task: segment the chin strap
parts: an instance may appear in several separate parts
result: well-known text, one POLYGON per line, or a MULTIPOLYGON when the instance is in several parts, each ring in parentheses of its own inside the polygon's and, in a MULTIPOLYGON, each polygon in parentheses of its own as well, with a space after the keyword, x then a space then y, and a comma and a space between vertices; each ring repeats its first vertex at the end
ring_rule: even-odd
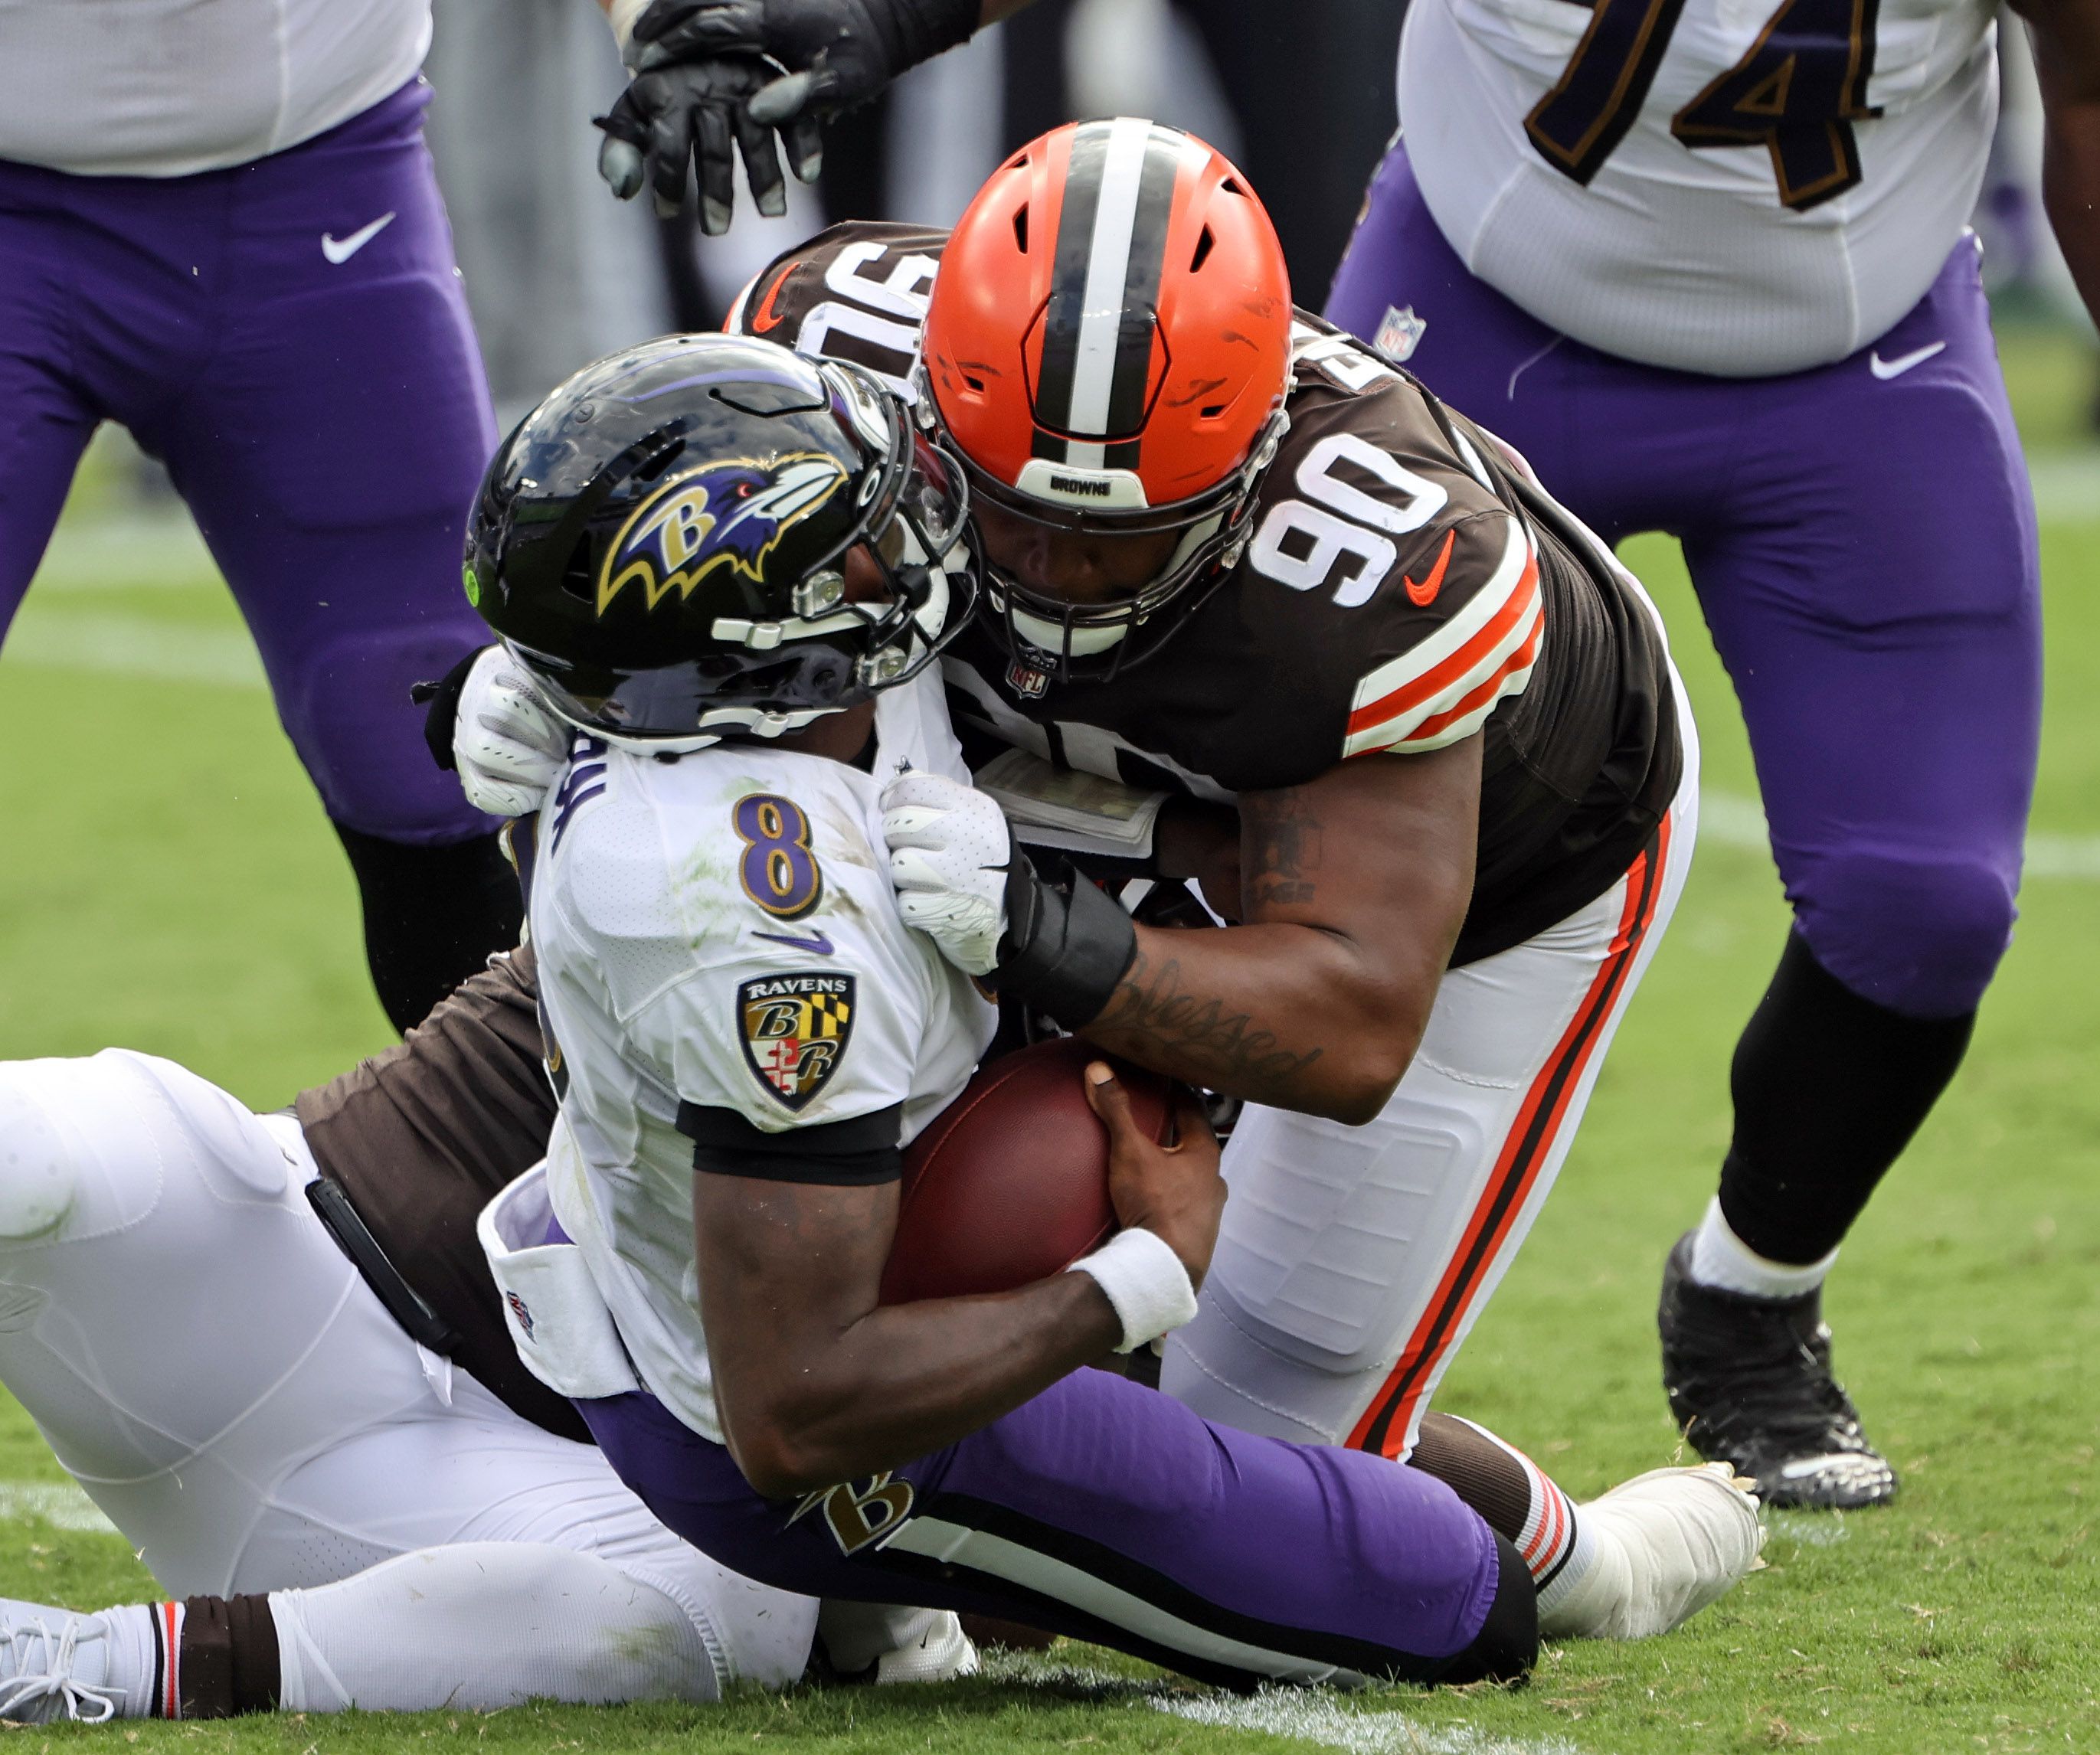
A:
POLYGON ((1076 1030, 1100 1016, 1136 955, 1134 923, 1123 908, 1061 858, 1044 877, 1017 846, 1008 868, 1004 899, 1008 925, 999 943, 999 960, 986 979, 1000 992, 1021 999, 1067 1030, 1076 1030))

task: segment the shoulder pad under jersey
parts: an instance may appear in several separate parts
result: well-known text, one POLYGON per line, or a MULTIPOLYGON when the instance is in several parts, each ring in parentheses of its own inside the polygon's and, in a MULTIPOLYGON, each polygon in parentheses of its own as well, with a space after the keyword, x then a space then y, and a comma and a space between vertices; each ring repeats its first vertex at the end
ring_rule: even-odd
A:
POLYGON ((1301 313, 1295 329, 1290 426, 1259 491, 1238 581, 1238 608, 1252 637, 1272 650, 1294 649, 1323 679, 1348 680, 1348 716, 1339 756, 1440 748, 1479 730, 1497 703, 1524 688, 1539 651, 1544 620, 1535 537, 1467 434, 1409 377, 1362 344, 1301 313))
POLYGON ((832 227, 768 265, 741 293, 724 324, 727 330, 776 342, 805 354, 845 360, 870 370, 907 395, 933 281, 948 233, 943 229, 885 223, 852 222, 832 227))

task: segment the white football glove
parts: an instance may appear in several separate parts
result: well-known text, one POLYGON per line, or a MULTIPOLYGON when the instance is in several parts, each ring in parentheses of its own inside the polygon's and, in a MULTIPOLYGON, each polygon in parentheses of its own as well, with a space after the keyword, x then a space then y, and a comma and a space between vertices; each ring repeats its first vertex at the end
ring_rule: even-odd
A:
POLYGON ((453 729, 453 754, 463 792, 474 807, 495 815, 513 818, 534 814, 563 769, 574 734, 546 708, 524 670, 500 643, 479 652, 462 686, 453 729))
POLYGON ((882 792, 883 827, 900 913, 907 924, 931 937, 946 959, 971 976, 987 974, 998 963, 998 946, 1005 926, 1007 868, 1014 855, 1011 832, 999 805, 984 792, 937 774, 911 771, 892 781, 882 792))

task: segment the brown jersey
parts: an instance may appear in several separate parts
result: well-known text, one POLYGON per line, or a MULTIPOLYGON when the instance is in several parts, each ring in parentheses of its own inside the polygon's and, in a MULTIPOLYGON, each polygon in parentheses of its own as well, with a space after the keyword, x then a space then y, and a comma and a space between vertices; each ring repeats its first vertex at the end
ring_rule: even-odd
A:
POLYGON ((337 1182, 399 1274, 459 1338, 450 1356, 522 1418, 556 1435, 589 1443, 589 1433, 571 1404, 536 1379, 518 1360, 474 1227, 481 1210, 498 1191, 544 1156, 558 1105, 544 1065, 535 959, 528 946, 492 960, 439 1005, 403 1042, 296 1100, 295 1110, 320 1171, 337 1182))
MULTIPOLYGON (((1480 731, 1485 737, 1476 889, 1453 962, 1474 961, 1531 937, 1608 890, 1651 839, 1679 786, 1683 760, 1664 642, 1652 612, 1599 542, 1547 496, 1492 436, 1444 406, 1406 373, 1309 313, 1296 314, 1288 428, 1244 523, 1245 544, 1198 604, 1158 655, 1104 681, 1060 681, 1013 659, 981 621, 951 646, 946 665, 958 728, 1030 749, 1055 764, 1229 803, 1239 792, 1305 783, 1348 758, 1436 750, 1480 731)), ((730 327, 858 364, 907 386, 945 232, 863 223, 834 227, 762 271, 730 313, 730 327)))

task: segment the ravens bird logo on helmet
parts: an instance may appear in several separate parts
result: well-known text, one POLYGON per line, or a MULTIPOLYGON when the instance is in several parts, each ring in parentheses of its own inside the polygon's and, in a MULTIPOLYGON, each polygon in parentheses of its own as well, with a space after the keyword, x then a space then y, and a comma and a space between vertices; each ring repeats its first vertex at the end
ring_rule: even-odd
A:
POLYGON ((835 457, 816 452, 797 452, 770 461, 739 458, 708 464, 675 478, 638 507, 608 549, 598 581, 595 606, 600 617, 630 584, 639 584, 646 610, 652 611, 674 587, 683 601, 710 572, 726 565, 757 582, 765 578, 765 561, 788 529, 823 506, 847 480, 846 470, 835 457))

